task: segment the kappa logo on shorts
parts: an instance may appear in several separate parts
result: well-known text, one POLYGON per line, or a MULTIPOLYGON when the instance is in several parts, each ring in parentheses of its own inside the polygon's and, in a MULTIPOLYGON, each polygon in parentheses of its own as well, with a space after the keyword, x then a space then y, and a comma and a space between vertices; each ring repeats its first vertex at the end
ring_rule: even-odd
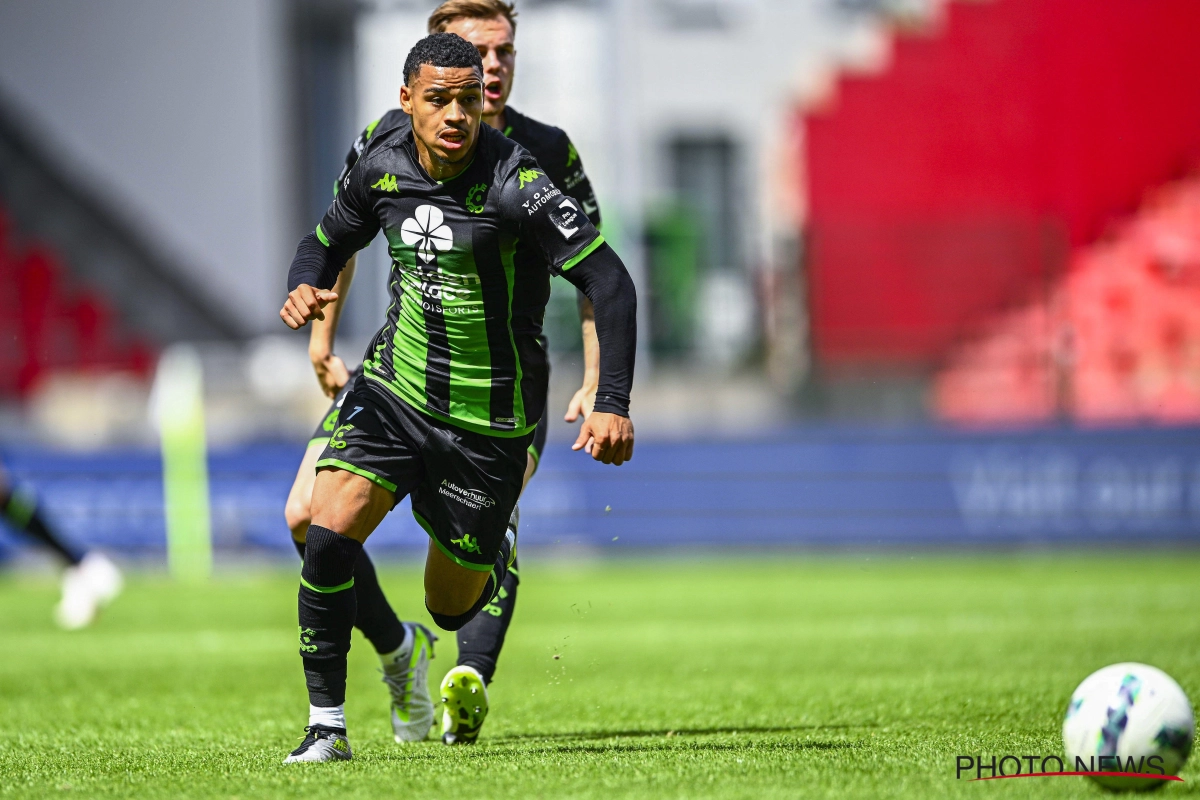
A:
POLYGON ((468 534, 464 534, 460 539, 454 539, 450 540, 452 544, 456 544, 464 551, 468 553, 481 553, 478 543, 478 539, 472 537, 468 534))
POLYGON ((343 439, 346 434, 354 429, 354 425, 342 425, 337 428, 332 435, 329 442, 329 447, 340 450, 346 448, 348 443, 343 439))
POLYGON ((438 492, 474 510, 481 510, 495 505, 496 501, 484 493, 474 490, 464 489, 449 481, 444 479, 439 487, 438 492))

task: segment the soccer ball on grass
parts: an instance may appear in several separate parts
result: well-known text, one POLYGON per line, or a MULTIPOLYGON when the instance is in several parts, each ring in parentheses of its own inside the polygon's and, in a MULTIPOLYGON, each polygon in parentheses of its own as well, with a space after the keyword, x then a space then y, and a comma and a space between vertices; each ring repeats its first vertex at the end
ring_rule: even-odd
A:
MULTIPOLYGON (((1120 663, 1103 668, 1086 678, 1073 693, 1063 724, 1063 736, 1069 770, 1104 772, 1138 772, 1160 775, 1177 775, 1188 758, 1194 735, 1193 711, 1183 690, 1169 675, 1154 667, 1137 663, 1120 663)), ((1092 779, 1109 789, 1149 789, 1161 786, 1165 781, 1144 778, 1092 775, 1092 779)))

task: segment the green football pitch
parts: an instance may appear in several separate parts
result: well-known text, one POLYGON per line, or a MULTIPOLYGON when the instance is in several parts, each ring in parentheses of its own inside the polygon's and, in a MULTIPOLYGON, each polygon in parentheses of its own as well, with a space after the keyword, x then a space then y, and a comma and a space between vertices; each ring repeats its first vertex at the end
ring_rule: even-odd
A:
MULTIPOLYGON (((1059 723, 1071 690, 1092 670, 1123 659, 1155 663, 1200 697, 1200 553, 1154 555, 796 556, 562 563, 527 559, 515 622, 492 691, 492 711, 478 746, 394 745, 373 652, 355 634, 347 709, 354 761, 285 767, 279 763, 301 736, 307 709, 296 644, 295 570, 226 575, 203 587, 179 587, 153 575, 134 576, 126 592, 93 629, 75 634, 60 633, 49 624, 56 586, 47 577, 0 577, 0 796, 319 798, 680 797, 1102 797, 1084 778, 1037 778, 988 782, 955 780, 956 755, 1060 755, 1059 723)), ((382 570, 383 583, 398 610, 423 617, 419 572, 412 566, 382 570)), ((1199 794, 1200 772, 1193 765, 1159 797, 1199 794)), ((453 636, 440 641, 431 676, 434 685, 455 660, 453 636)))

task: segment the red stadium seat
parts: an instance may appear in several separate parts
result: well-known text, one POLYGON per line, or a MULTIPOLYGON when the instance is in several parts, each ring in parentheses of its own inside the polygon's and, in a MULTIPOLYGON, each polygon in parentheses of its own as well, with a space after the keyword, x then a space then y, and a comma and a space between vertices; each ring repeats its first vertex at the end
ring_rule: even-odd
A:
POLYGON ((155 348, 127 330, 107 300, 94 289, 78 287, 53 250, 40 242, 17 244, 8 217, 0 207, 0 281, 16 290, 8 301, 9 313, 0 316, 0 394, 8 396, 26 396, 48 375, 57 372, 126 372, 145 378, 151 374, 155 361, 155 348))
POLYGON ((936 412, 943 419, 966 423, 1047 421, 1061 415, 1089 423, 1154 422, 1175 423, 1200 421, 1200 178, 1165 186, 1150 195, 1138 216, 1120 228, 1111 239, 1076 252, 1067 274, 1045 299, 994 320, 979 338, 959 347, 935 382, 934 400, 936 412))

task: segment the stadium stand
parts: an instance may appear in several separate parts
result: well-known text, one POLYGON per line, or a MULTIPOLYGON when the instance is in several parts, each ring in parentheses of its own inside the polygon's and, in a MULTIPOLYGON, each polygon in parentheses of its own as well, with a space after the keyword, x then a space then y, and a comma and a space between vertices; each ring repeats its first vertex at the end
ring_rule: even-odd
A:
MULTIPOLYGON (((1200 24, 1200 5, 1186 0, 1107 0, 996 0, 984 3, 949 2, 942 24, 896 36, 890 66, 878 76, 843 76, 827 106, 804 117, 805 165, 809 199, 807 271, 814 352, 819 366, 891 363, 929 370, 990 315, 1021 305, 1063 275, 1071 252, 1096 240, 1113 221, 1134 213, 1146 189, 1176 178, 1200 158, 1200 105, 1193 99, 1200 76, 1200 54, 1193 33, 1200 24)), ((1039 326, 1036 314, 1021 324, 1039 326)))
MULTIPOLYGON (((20 278, 17 297, 22 310, 19 321, 10 319, 0 325, 21 325, 34 356, 18 381, 5 369, 0 393, 27 389, 44 367, 86 366, 93 368, 123 360, 111 348, 125 347, 123 329, 157 345, 181 341, 232 341, 245 335, 245 328, 224 309, 209 304, 184 276, 189 272, 148 235, 122 216, 116 201, 101 188, 79 178, 75 163, 64 159, 45 136, 29 129, 27 119, 9 98, 0 93, 0 211, 6 219, 5 277, 20 278)), ((0 358, 16 358, 10 348, 0 358)))
POLYGON ((1100 243, 1079 250, 1072 259, 1068 273, 1042 298, 998 317, 978 339, 959 347, 936 380, 934 398, 939 417, 958 422, 1046 421, 1061 416, 1087 422, 1152 422, 1179 423, 1200 421, 1200 177, 1165 185, 1150 195, 1140 213, 1100 243))
POLYGON ((0 395, 26 396, 47 373, 54 371, 91 372, 121 371, 148 378, 154 366, 154 348, 143 338, 128 331, 105 298, 96 291, 79 285, 63 267, 61 259, 53 249, 40 241, 18 244, 10 233, 10 224, 4 209, 0 205, 0 283, 15 289, 15 301, 8 306, 16 313, 0 314, 0 339, 6 346, 0 348, 0 395))

